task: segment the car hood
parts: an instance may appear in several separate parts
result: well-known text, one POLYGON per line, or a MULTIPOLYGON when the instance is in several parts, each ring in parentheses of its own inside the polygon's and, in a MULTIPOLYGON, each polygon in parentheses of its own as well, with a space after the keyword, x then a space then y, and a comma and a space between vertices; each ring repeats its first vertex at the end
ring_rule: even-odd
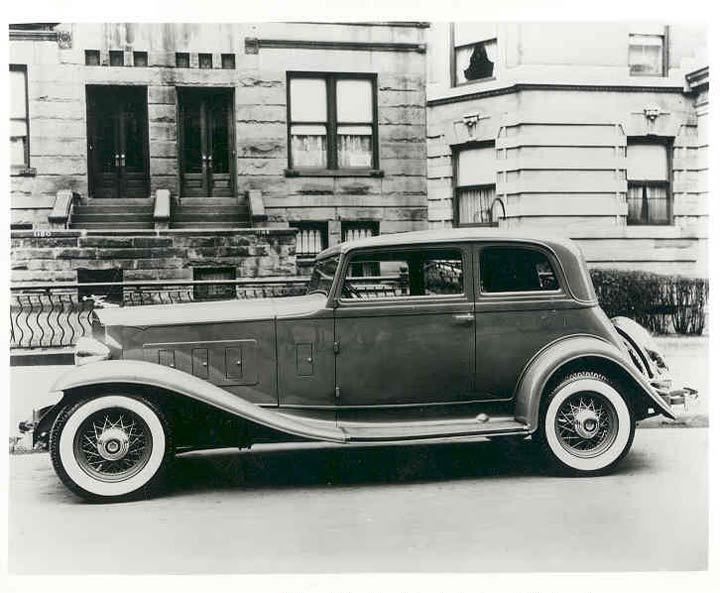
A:
POLYGON ((233 300, 209 302, 198 302, 177 304, 102 308, 94 310, 101 323, 107 326, 128 326, 141 327, 259 320, 308 315, 326 306, 327 298, 324 294, 316 294, 291 297, 233 300))

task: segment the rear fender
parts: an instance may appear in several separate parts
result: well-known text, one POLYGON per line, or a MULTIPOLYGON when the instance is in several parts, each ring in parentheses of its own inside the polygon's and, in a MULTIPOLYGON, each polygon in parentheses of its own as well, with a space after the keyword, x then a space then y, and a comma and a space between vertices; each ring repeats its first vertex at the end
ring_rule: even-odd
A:
POLYGON ((630 402, 653 408, 671 419, 675 417, 670 407, 652 388, 644 377, 630 361, 626 360, 622 352, 614 345, 593 335, 576 335, 563 338, 548 345, 542 350, 528 363, 516 386, 515 395, 516 406, 515 411, 516 419, 527 424, 531 433, 538 429, 540 404, 547 385, 557 372, 561 372, 563 367, 581 359, 591 359, 595 365, 611 369, 616 378, 622 377, 634 388, 632 397, 641 398, 641 402, 637 400, 630 402))
MULTIPOLYGON (((206 404, 230 414, 264 426, 277 431, 308 439, 336 442, 345 442, 344 434, 334 423, 287 416, 276 411, 258 406, 190 374, 165 366, 139 360, 108 360, 76 367, 58 379, 50 390, 63 393, 63 400, 77 389, 114 384, 133 384, 141 386, 155 387, 174 394, 178 397, 186 397, 206 404)), ((65 405, 62 400, 45 417, 51 416, 65 405)), ((44 417, 38 427, 53 421, 44 417)))

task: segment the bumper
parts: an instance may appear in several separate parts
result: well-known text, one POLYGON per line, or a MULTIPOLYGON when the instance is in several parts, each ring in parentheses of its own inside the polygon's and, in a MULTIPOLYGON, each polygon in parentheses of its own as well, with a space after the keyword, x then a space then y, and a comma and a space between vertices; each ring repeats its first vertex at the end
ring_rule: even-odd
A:
POLYGON ((698 390, 688 387, 683 387, 683 388, 667 391, 663 391, 657 390, 658 395, 670 406, 683 406, 685 410, 686 410, 697 401, 698 395, 698 390))

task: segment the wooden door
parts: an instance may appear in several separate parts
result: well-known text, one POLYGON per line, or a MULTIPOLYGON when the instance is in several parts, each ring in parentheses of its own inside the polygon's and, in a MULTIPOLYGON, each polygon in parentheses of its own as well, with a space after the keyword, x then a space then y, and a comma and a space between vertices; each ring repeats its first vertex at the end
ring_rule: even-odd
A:
POLYGON ((148 144, 146 87, 89 86, 87 92, 89 184, 90 196, 100 198, 145 198, 149 196, 148 171, 148 144))
POLYGON ((226 89, 185 89, 180 94, 180 113, 181 195, 187 197, 202 196, 234 197, 233 168, 234 152, 232 104, 232 93, 226 89))

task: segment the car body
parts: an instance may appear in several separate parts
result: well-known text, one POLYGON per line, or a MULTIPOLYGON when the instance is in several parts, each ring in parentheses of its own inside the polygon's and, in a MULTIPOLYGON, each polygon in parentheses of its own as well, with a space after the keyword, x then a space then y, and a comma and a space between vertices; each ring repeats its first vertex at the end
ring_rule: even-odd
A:
POLYGON ((532 438, 559 468, 585 476, 610 470, 630 448, 636 422, 651 415, 673 416, 671 405, 683 403, 693 390, 672 388, 667 366, 649 334, 626 317, 610 321, 599 306, 582 254, 570 240, 471 227, 386 235, 338 245, 319 253, 306 296, 97 309, 98 336, 80 340, 76 350, 77 366, 52 387, 60 401, 35 426, 35 439, 49 439, 55 469, 70 489, 87 498, 113 500, 144 494, 157 482, 176 451, 294 440, 348 443, 489 438, 532 438))

